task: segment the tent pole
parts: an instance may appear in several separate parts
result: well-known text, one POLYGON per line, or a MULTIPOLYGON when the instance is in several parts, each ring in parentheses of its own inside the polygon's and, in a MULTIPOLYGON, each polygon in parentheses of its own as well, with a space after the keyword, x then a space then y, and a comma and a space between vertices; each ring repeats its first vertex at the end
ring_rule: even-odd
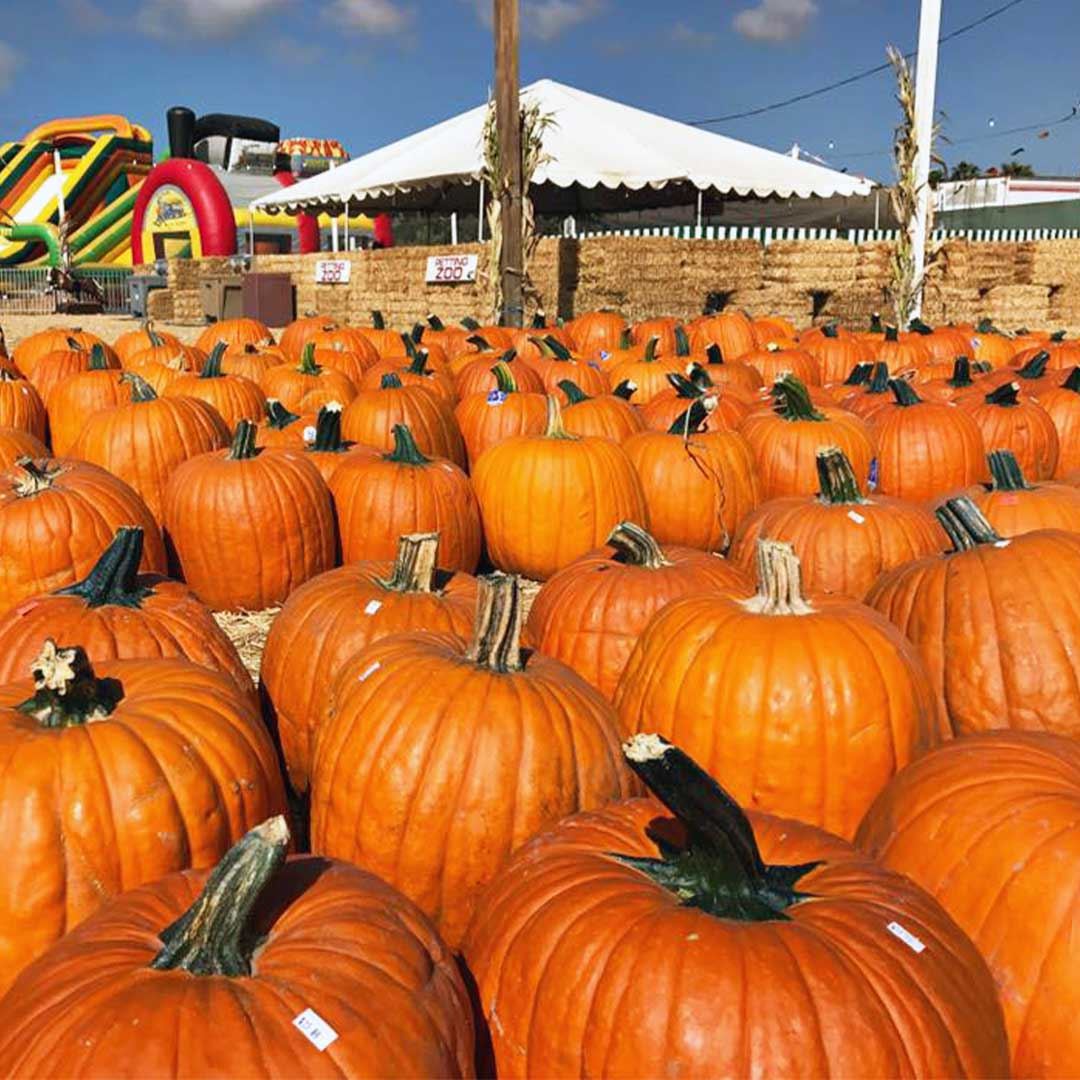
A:
POLYGON ((348 202, 346 200, 344 212, 344 246, 347 253, 350 249, 349 221, 350 215, 350 207, 348 202))
POLYGON ((477 240, 480 243, 484 242, 484 224, 485 202, 485 182, 482 175, 479 182, 478 226, 477 240))
POLYGON ((703 222, 703 191, 699 188, 697 192, 697 205, 696 224, 698 229, 701 229, 703 222))
POLYGON ((880 188, 876 188, 875 191, 874 214, 874 227, 875 231, 880 230, 880 188))
MULTIPOLYGON (((332 250, 335 254, 339 252, 339 214, 334 214, 331 218, 331 234, 332 250)), ((335 167, 333 160, 330 164, 330 168, 332 171, 335 167)))
POLYGON ((249 204, 248 211, 248 254, 253 257, 255 253, 254 226, 254 204, 249 204))
POLYGON ((501 324, 519 327, 523 324, 523 279, 524 273, 522 223, 523 207, 520 110, 519 97, 519 0, 493 0, 494 12, 496 120, 499 148, 500 174, 498 178, 501 207, 500 270, 502 303, 501 324))
POLYGON ((941 0, 922 0, 920 18, 916 82, 915 119, 916 160, 915 165, 916 209, 911 225, 914 279, 916 285, 912 315, 917 318, 921 315, 930 196, 929 177, 933 132, 941 9, 941 0))
POLYGON ((458 228, 457 211, 452 211, 450 217, 451 242, 452 246, 457 246, 458 242, 458 228))

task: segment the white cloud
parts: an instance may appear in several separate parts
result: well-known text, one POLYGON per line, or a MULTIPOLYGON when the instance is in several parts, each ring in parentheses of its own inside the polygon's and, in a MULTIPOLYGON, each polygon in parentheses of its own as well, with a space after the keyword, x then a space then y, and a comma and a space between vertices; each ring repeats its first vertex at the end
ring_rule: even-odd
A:
POLYGON ((761 0, 756 7, 747 8, 736 13, 733 19, 733 26, 738 33, 751 40, 770 43, 783 43, 801 37, 819 10, 815 0, 761 0))
POLYGON ((412 13, 394 0, 334 0, 327 13, 331 20, 346 28, 374 35, 392 35, 402 32, 411 23, 412 13))
POLYGON ((716 43, 717 37, 716 32, 697 29, 682 21, 676 21, 668 32, 669 39, 678 46, 688 48, 705 48, 710 47, 716 43))
POLYGON ((22 59, 15 49, 4 41, 0 40, 0 91, 6 90, 12 84, 16 72, 21 65, 22 59))
POLYGON ((136 28, 148 36, 165 40, 189 37, 208 39, 222 39, 232 37, 251 24, 274 13, 285 6, 287 0, 145 0, 136 17, 136 28))
MULTIPOLYGON (((603 10, 606 0, 523 0, 520 15, 522 32, 526 35, 547 43, 554 41, 567 31, 599 15, 603 10)), ((464 0, 472 6, 481 23, 488 28, 492 28, 493 14, 491 0, 464 0)))

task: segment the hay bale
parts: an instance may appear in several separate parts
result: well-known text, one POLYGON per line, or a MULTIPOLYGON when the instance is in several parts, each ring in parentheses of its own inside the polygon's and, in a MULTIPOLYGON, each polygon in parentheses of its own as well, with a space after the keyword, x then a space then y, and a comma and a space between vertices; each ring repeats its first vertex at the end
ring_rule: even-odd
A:
POLYGON ((254 683, 258 684, 261 662, 268 634, 275 618, 281 609, 279 605, 259 611, 213 612, 213 617, 237 650, 254 683))
POLYGON ((1040 327, 1048 324, 1050 290, 1048 286, 1036 285, 998 285, 986 291, 981 301, 985 314, 997 325, 1007 328, 1022 326, 1040 327))
POLYGON ((174 301, 174 291, 168 288, 156 289, 148 294, 146 304, 147 308, 146 313, 148 319, 160 322, 172 322, 175 316, 174 301))
POLYGON ((1032 243, 1030 279, 1033 283, 1054 286, 1073 286, 1080 285, 1080 240, 1049 240, 1032 243))

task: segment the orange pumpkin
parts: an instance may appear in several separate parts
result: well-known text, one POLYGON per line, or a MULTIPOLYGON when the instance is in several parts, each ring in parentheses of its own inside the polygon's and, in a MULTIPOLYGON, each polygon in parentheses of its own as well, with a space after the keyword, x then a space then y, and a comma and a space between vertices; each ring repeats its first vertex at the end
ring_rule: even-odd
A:
POLYGON ((617 689, 615 704, 625 731, 655 730, 692 752, 740 801, 770 813, 793 817, 850 838, 870 803, 895 772, 941 739, 943 730, 931 683, 915 649, 893 625, 865 606, 840 597, 805 596, 800 585, 800 562, 788 544, 763 540, 757 546, 758 594, 749 600, 707 595, 673 602, 655 616, 639 640, 617 689))
POLYGON ((489 557, 497 568, 543 581, 567 564, 600 544, 620 520, 648 521, 644 492, 632 464, 622 449, 606 439, 571 436, 563 426, 558 399, 548 397, 548 422, 542 435, 513 437, 490 447, 478 458, 472 480, 480 506, 489 557))
MULTIPOLYGON (((712 383, 719 386, 729 386, 737 390, 753 394, 764 385, 760 372, 755 368, 742 361, 731 361, 725 360, 718 344, 709 344, 704 351, 705 366, 712 383)), ((691 354, 696 357, 701 354, 691 354)))
POLYGON ((1080 533, 1080 490, 1070 484, 1055 482, 1028 483, 1020 465, 1010 450, 992 450, 988 456, 991 483, 968 490, 968 495, 998 535, 1008 538, 1041 529, 1058 529, 1080 533))
POLYGON ((205 361, 207 354, 197 347, 184 344, 170 335, 161 335, 155 330, 150 330, 147 336, 147 344, 138 350, 129 353, 123 362, 124 369, 137 372, 149 378, 146 372, 156 373, 162 368, 179 372, 199 371, 205 361))
POLYGON ((609 351, 618 348, 623 334, 627 329, 626 320, 618 313, 607 311, 597 311, 583 314, 568 322, 565 328, 570 337, 575 351, 581 355, 591 358, 596 356, 602 351, 609 351))
POLYGON ((1011 450, 1026 474, 1034 480, 1044 480, 1052 477, 1057 467, 1060 446, 1057 431, 1049 414, 1034 400, 1020 398, 1018 383, 1011 382, 1000 386, 986 394, 962 402, 962 407, 971 417, 980 430, 984 446, 989 449, 1006 449, 1011 450))
POLYGON ((76 374, 100 368, 120 368, 115 356, 110 356, 102 345, 95 345, 87 351, 72 340, 71 347, 50 352, 40 357, 27 377, 47 406, 52 393, 58 386, 76 374))
POLYGON ((0 426, 22 429, 42 441, 46 438, 47 422, 47 412, 39 394, 30 382, 5 370, 0 370, 0 426))
POLYGON ((459 401, 469 395, 500 388, 493 371, 496 365, 503 364, 511 375, 517 389, 522 392, 543 394, 544 390, 543 378, 535 367, 517 359, 516 354, 512 349, 501 354, 492 350, 484 350, 478 353, 464 354, 465 362, 458 370, 455 376, 455 389, 459 401))
POLYGON ((233 430, 241 420, 260 421, 264 415, 267 400, 258 384, 241 375, 223 373, 222 363, 225 347, 219 342, 207 359, 200 373, 183 375, 166 387, 163 396, 167 398, 182 397, 195 398, 206 402, 220 415, 229 429, 233 430))
POLYGON ((800 340, 800 348, 814 358, 817 363, 821 382, 827 384, 843 381, 855 366, 869 360, 869 351, 864 343, 858 338, 851 335, 840 335, 837 324, 826 324, 822 329, 821 335, 807 340, 800 340))
POLYGON ((139 353, 156 345, 166 344, 178 349, 182 343, 175 335, 155 328, 152 320, 146 319, 138 330, 127 331, 118 336, 113 343, 113 349, 122 366, 126 368, 130 360, 139 353))
POLYGON ((975 329, 975 333, 972 338, 973 355, 976 360, 989 363, 993 369, 1009 365, 1015 352, 1014 342, 994 329, 989 320, 983 320, 975 329))
POLYGON ((655 353, 658 357, 675 354, 678 350, 677 333, 683 330, 679 319, 672 317, 657 317, 632 324, 630 328, 631 341, 638 345, 645 345, 652 340, 656 340, 655 353))
POLYGON ((455 409, 455 414, 466 448, 469 468, 473 470, 478 459, 487 448, 513 436, 541 434, 546 426, 547 407, 545 395, 520 390, 510 364, 499 362, 491 370, 496 385, 491 389, 473 392, 462 397, 455 409))
POLYGON ((757 349, 742 356, 741 362, 757 370, 761 376, 764 385, 770 385, 786 374, 793 376, 805 385, 817 387, 824 381, 818 360, 811 353, 796 349, 782 349, 771 342, 766 348, 757 349))
POLYGON ((789 543, 800 561, 804 584, 810 592, 861 600, 882 572, 918 558, 939 552, 947 546, 947 537, 931 511, 924 506, 880 495, 865 496, 843 452, 834 447, 818 451, 819 495, 791 497, 769 501, 743 518, 731 546, 730 559, 749 572, 754 566, 758 541, 765 538, 789 543))
POLYGON ((695 400, 709 401, 711 405, 699 429, 704 431, 735 430, 753 409, 753 405, 736 391, 714 387, 707 369, 694 365, 687 376, 672 374, 668 376, 669 388, 655 396, 638 411, 646 429, 667 432, 695 400))
POLYGON ((890 374, 894 375, 904 370, 920 368, 931 361, 932 357, 930 351, 917 334, 905 334, 901 337, 896 328, 890 326, 885 329, 884 337, 871 347, 872 359, 887 363, 890 374))
POLYGON ((395 634, 424 630, 453 635, 466 642, 474 620, 477 596, 476 580, 468 574, 439 569, 439 537, 435 532, 400 536, 394 561, 354 562, 317 576, 293 592, 271 625, 260 667, 260 687, 271 708, 292 788, 301 793, 307 790, 315 736, 325 712, 330 688, 349 659, 369 644, 395 634))
POLYGON ((50 353, 76 347, 82 351, 89 353, 95 345, 101 345, 108 354, 110 349, 100 337, 77 327, 54 326, 25 336, 14 349, 11 356, 18 371, 28 378, 41 358, 50 353))
POLYGON ((639 359, 607 365, 608 378, 612 386, 628 381, 636 387, 632 400, 639 405, 647 404, 658 394, 669 388, 668 378, 669 374, 681 374, 684 366, 681 359, 672 355, 665 357, 659 357, 656 352, 656 338, 646 344, 644 352, 639 359))
POLYGON ((571 435, 605 438, 620 445, 631 435, 644 430, 645 425, 641 414, 629 402, 635 388, 630 382, 622 382, 610 392, 594 396, 587 395, 574 381, 568 379, 558 383, 558 389, 567 404, 562 413, 565 428, 571 435))
POLYGON ((315 363, 315 345, 309 342, 305 347, 299 364, 287 363, 268 369, 259 385, 266 397, 277 400, 288 410, 298 412, 317 412, 320 407, 331 401, 339 401, 346 404, 356 396, 357 388, 345 374, 332 368, 322 367, 315 363))
MULTIPOLYGON (((1051 418, 1059 437, 1059 455, 1054 477, 1062 478, 1080 469, 1080 366, 1072 369, 1060 387, 1040 393, 1039 404, 1051 418)), ((0 383, 0 395, 4 385, 0 383)))
POLYGON ((221 372, 228 375, 239 375, 259 385, 267 371, 281 364, 281 353, 277 350, 271 351, 267 348, 249 344, 237 349, 231 350, 225 349, 219 364, 221 372))
POLYGON ((705 351, 712 343, 719 347, 725 361, 738 361, 757 347, 753 323, 744 313, 736 311, 723 311, 694 321, 689 329, 690 344, 693 351, 705 351))
POLYGON ((51 442, 54 453, 59 456, 67 454, 75 444, 88 417, 99 411, 119 405, 129 399, 129 390, 119 370, 107 365, 104 355, 96 350, 91 356, 88 369, 71 375, 58 384, 50 394, 47 409, 51 442))
POLYGON ((22 458, 48 457, 48 449, 42 441, 28 432, 19 428, 0 427, 0 471, 6 471, 16 464, 22 458))
POLYGON ((1080 937, 1071 931, 1080 915, 1080 746, 1073 740, 1040 733, 998 732, 952 741, 907 768, 883 791, 867 813, 857 836, 858 845, 883 865, 906 876, 930 893, 965 931, 984 956, 999 989, 1011 1045, 1011 1075, 1019 1077, 1063 1077, 1074 1072, 1080 1056, 1080 1030, 1074 1020, 1080 1005, 1080 988, 1074 975, 1080 965, 1080 937))
POLYGON ((224 343, 228 347, 236 346, 241 347, 250 344, 262 346, 273 344, 273 337, 269 329, 261 321, 251 318, 234 318, 220 321, 209 326, 202 332, 196 342, 196 347, 208 356, 219 343, 224 343))
MULTIPOLYGON (((570 404, 564 399, 560 384, 564 381, 572 381, 583 391, 592 396, 607 394, 613 385, 600 365, 592 361, 587 362, 574 356, 567 347, 550 335, 542 340, 543 351, 539 359, 523 361, 539 372, 545 392, 559 397, 562 404, 570 404)), ((621 381, 622 376, 616 378, 616 382, 621 381)))
POLYGON ((428 389, 452 408, 457 400, 455 381, 448 367, 432 365, 426 349, 414 349, 412 356, 403 360, 397 357, 382 359, 367 370, 357 385, 358 389, 369 390, 380 389, 383 374, 395 373, 404 385, 418 385, 428 389))
POLYGON ((299 362, 306 344, 321 332, 331 332, 340 328, 334 319, 311 312, 294 320, 282 331, 278 345, 287 360, 299 362))
POLYGON ((908 879, 885 870, 837 838, 801 823, 742 810, 732 797, 680 750, 651 733, 623 744, 627 761, 654 794, 566 820, 522 849, 484 894, 463 947, 500 1076, 896 1076, 1000 1076, 1008 1073, 1008 1046, 994 984, 977 950, 941 907, 908 879), (758 1007, 765 993, 775 1007, 758 1007))
POLYGON ((627 794, 630 785, 619 755, 616 719, 610 703, 565 665, 538 652, 526 653, 520 648, 521 598, 517 579, 498 575, 482 580, 474 634, 467 648, 453 635, 428 633, 398 634, 377 641, 355 654, 338 675, 317 737, 311 774, 312 850, 371 870, 410 897, 433 919, 450 947, 459 945, 477 898, 518 846, 568 813, 598 807, 627 794))

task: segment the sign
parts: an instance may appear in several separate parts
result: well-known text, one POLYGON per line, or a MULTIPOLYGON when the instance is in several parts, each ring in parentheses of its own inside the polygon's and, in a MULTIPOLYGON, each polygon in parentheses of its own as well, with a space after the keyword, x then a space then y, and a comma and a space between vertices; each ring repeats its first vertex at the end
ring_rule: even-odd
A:
POLYGON ((347 259, 324 259, 316 261, 315 268, 315 283, 320 284, 349 284, 351 273, 351 261, 347 259))
POLYGON ((202 257, 201 236, 193 204, 187 194, 175 184, 164 184, 152 194, 144 213, 142 238, 144 254, 153 252, 155 258, 186 255, 191 258, 197 259, 202 257))
POLYGON ((440 255, 427 257, 425 283, 450 284, 476 281, 478 265, 478 257, 475 253, 467 255, 440 255))

